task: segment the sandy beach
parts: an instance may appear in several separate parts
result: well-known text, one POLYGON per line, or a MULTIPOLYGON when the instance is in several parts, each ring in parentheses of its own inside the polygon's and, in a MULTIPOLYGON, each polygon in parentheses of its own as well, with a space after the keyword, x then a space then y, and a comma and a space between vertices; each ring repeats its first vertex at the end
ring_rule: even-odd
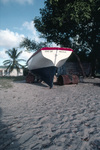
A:
POLYGON ((43 83, 43 84, 38 83, 32 84, 25 83, 25 81, 21 82, 16 82, 12 83, 13 88, 0 88, 0 150, 100 150, 100 79, 97 78, 93 79, 84 79, 83 83, 68 85, 61 86, 55 85, 51 90, 47 85, 43 83))

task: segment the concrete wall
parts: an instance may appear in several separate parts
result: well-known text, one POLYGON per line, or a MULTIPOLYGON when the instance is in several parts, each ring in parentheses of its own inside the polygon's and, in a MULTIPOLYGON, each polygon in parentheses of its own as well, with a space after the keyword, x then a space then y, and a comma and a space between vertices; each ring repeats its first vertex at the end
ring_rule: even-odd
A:
POLYGON ((17 70, 15 68, 11 73, 7 72, 6 73, 6 68, 0 68, 0 76, 19 76, 23 75, 23 69, 20 69, 20 73, 17 74, 17 70))

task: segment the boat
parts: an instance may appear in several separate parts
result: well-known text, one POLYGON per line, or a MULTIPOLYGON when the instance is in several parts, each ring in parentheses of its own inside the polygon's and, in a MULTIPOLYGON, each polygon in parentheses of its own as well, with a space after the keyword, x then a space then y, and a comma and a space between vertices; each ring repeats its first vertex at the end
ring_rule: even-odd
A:
POLYGON ((29 71, 34 74, 40 76, 43 81, 50 86, 51 89, 53 85, 53 79, 56 72, 57 68, 62 66, 66 61, 73 51, 71 48, 55 47, 44 47, 42 48, 36 52, 28 59, 27 63, 29 71))

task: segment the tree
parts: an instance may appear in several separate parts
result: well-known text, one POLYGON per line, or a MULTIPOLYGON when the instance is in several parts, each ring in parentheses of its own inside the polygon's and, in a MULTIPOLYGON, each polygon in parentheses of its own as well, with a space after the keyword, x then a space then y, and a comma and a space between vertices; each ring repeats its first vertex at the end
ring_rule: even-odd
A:
MULTIPOLYGON (((100 54, 99 50, 100 44, 99 45, 100 35, 100 0, 71 0, 73 1, 65 0, 46 0, 45 2, 45 6, 42 10, 41 8, 40 11, 41 16, 39 17, 35 17, 34 22, 35 22, 35 26, 39 32, 41 32, 44 38, 45 38, 50 42, 54 42, 61 45, 66 47, 70 46, 70 42, 69 38, 71 37, 73 38, 77 35, 79 35, 81 43, 81 45, 86 45, 87 49, 86 50, 87 53, 89 48, 91 50, 90 52, 92 68, 92 75, 94 75, 95 70, 96 60, 99 60, 100 58, 100 54)), ((76 52, 79 51, 80 47, 79 45, 79 49, 77 46, 76 51, 76 52)), ((81 47, 81 51, 84 51, 84 48, 81 47)))
POLYGON ((19 61, 26 61, 23 59, 18 59, 18 58, 22 52, 23 51, 18 52, 18 50, 14 48, 12 49, 6 51, 6 52, 10 58, 10 59, 3 61, 4 65, 8 67, 7 68, 6 70, 10 72, 9 73, 13 71, 13 69, 16 69, 18 74, 19 71, 20 73, 20 69, 23 68, 23 65, 20 64, 19 61))
POLYGON ((42 47, 46 47, 48 44, 45 42, 36 43, 34 40, 31 40, 27 38, 24 38, 22 42, 20 44, 20 48, 24 47, 25 49, 26 47, 26 51, 30 52, 31 51, 36 51, 42 48, 42 47))
POLYGON ((25 38, 24 38, 22 42, 20 44, 20 48, 25 47, 27 51, 31 51, 32 50, 36 51, 36 42, 34 41, 29 40, 31 39, 25 38))

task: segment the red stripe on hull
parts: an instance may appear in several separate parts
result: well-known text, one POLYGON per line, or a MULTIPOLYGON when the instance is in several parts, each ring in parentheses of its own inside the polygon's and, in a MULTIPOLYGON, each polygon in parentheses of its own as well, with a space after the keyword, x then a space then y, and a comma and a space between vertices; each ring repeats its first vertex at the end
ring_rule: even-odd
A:
POLYGON ((70 48, 66 48, 62 47, 63 48, 57 47, 46 47, 42 48, 38 51, 45 50, 61 50, 70 51, 74 51, 70 48))
POLYGON ((55 47, 45 47, 43 48, 42 48, 37 51, 29 58, 27 62, 34 56, 38 53, 43 50, 58 50, 71 51, 73 52, 74 51, 70 48, 65 48, 61 47, 63 48, 55 47))

